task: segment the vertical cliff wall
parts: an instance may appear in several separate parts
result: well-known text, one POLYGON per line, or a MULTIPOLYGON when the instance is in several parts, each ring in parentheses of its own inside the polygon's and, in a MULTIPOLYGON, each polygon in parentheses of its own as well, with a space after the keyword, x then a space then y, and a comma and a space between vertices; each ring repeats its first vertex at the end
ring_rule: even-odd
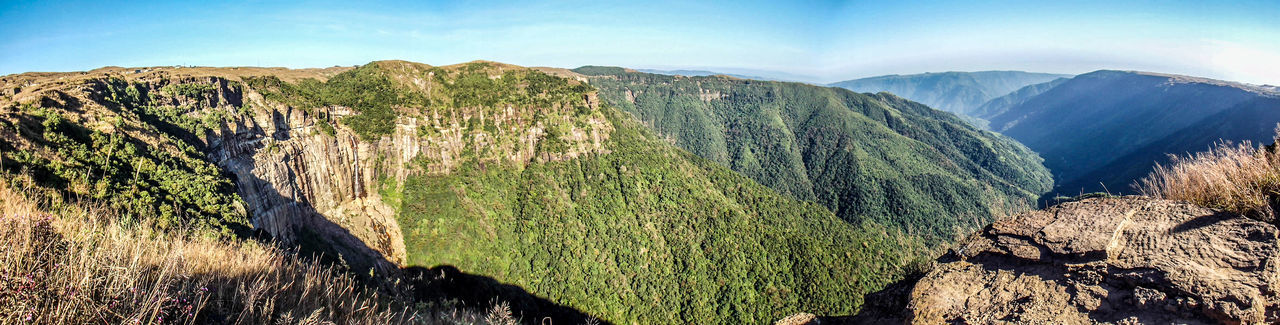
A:
POLYGON ((234 175, 239 193, 249 207, 252 225, 286 243, 307 243, 320 240, 334 244, 332 248, 354 266, 390 267, 382 261, 399 264, 404 261, 404 246, 393 208, 383 200, 378 190, 382 176, 403 179, 407 172, 405 164, 420 151, 417 144, 406 136, 394 136, 385 141, 361 142, 354 134, 340 129, 331 136, 318 130, 315 116, 297 109, 267 103, 256 92, 246 95, 247 106, 253 107, 249 114, 237 117, 206 138, 210 159, 234 175))

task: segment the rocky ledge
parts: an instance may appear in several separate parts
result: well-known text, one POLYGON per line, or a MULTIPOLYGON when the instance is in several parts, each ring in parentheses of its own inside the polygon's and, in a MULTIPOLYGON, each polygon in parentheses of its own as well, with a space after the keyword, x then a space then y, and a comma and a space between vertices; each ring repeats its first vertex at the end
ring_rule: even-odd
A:
POLYGON ((1068 203, 996 222, 957 246, 913 286, 892 287, 881 294, 898 299, 880 299, 881 306, 870 306, 855 322, 901 321, 926 324, 949 323, 1085 324, 1102 323, 1132 324, 1273 323, 1280 321, 1280 300, 1277 296, 1277 227, 1270 224, 1182 202, 1137 197, 1097 198, 1068 203), (895 310, 885 310, 884 302, 900 301, 895 310))

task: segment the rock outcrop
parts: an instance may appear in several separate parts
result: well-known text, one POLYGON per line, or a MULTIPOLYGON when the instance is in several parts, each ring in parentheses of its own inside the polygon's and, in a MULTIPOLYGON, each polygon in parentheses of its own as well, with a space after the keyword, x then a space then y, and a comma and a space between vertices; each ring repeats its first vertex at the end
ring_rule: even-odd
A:
POLYGON ((902 321, 924 324, 949 323, 1089 324, 1093 323, 1144 324, 1195 323, 1274 323, 1280 321, 1280 299, 1275 290, 1280 279, 1277 269, 1277 229, 1274 225, 1181 202, 1138 197, 1086 199, 1028 213, 994 223, 943 257, 940 264, 917 282, 909 294, 902 321))

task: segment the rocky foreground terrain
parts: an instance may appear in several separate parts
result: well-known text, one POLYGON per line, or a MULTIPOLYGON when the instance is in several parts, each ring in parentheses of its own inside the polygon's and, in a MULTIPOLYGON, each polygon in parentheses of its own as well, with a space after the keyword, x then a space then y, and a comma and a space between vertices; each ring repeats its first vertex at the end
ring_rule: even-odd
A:
POLYGON ((1277 295, 1277 229, 1275 225, 1182 202, 1136 197, 1097 198, 1067 203, 996 222, 940 258, 939 264, 915 283, 893 286, 868 298, 869 307, 855 319, 845 319, 857 323, 1067 324, 1274 323, 1280 320, 1280 299, 1277 295))

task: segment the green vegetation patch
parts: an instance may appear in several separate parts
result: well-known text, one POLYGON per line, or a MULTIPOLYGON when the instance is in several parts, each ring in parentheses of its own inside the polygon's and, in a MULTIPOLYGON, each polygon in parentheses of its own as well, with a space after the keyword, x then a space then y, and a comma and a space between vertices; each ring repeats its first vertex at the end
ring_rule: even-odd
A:
POLYGON ((165 86, 161 88, 162 92, 170 96, 176 97, 181 96, 181 97, 200 98, 217 90, 214 85, 205 83, 177 83, 165 86))
POLYGON ((609 144, 610 153, 550 163, 487 165, 468 163, 450 175, 418 175, 406 181, 399 218, 409 252, 409 264, 427 266, 450 265, 517 285, 538 295, 617 323, 704 323, 715 320, 724 323, 763 323, 802 311, 823 314, 850 314, 858 310, 862 295, 898 278, 918 247, 902 247, 916 241, 869 223, 855 226, 838 218, 819 205, 792 200, 716 164, 671 147, 612 109, 604 110, 617 129, 609 144))
POLYGON ((247 216, 233 184, 218 167, 207 161, 196 148, 168 134, 159 132, 150 124, 133 124, 120 117, 113 118, 114 128, 136 127, 150 129, 163 143, 148 143, 122 132, 106 132, 89 128, 64 116, 66 110, 27 105, 20 108, 15 124, 7 119, 0 120, 2 127, 16 129, 15 134, 41 146, 34 150, 21 150, 0 140, 0 166, 11 175, 26 175, 30 177, 13 177, 8 180, 17 188, 39 188, 47 190, 66 200, 91 200, 103 203, 119 210, 122 216, 136 220, 151 219, 161 228, 191 227, 210 230, 227 235, 247 227, 247 216))

